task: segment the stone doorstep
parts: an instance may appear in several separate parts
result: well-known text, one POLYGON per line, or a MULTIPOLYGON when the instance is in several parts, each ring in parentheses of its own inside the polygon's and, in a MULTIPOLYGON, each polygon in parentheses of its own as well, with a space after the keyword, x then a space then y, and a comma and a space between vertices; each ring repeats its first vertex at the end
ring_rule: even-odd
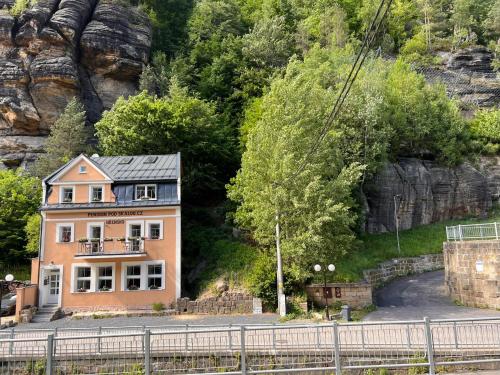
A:
POLYGON ((163 316, 178 315, 177 311, 169 309, 157 312, 152 310, 127 310, 111 311, 107 310, 99 311, 87 311, 75 312, 71 315, 71 319, 94 319, 94 316, 98 316, 103 318, 124 317, 131 317, 154 316, 163 316))

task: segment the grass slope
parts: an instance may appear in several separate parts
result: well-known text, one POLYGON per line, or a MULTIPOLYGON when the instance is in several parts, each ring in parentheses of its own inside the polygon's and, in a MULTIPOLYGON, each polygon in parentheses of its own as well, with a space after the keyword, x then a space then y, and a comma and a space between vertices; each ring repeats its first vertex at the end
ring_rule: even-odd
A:
POLYGON ((400 232, 400 242, 401 252, 399 255, 397 247, 396 233, 371 234, 365 235, 359 239, 363 242, 358 249, 352 252, 336 264, 336 271, 334 277, 336 281, 350 282, 359 281, 363 278, 362 271, 366 269, 374 268, 380 263, 398 257, 410 257, 428 254, 441 253, 443 244, 446 239, 445 227, 451 225, 481 223, 500 221, 500 213, 498 209, 493 211, 490 217, 483 219, 474 218, 461 220, 452 220, 418 227, 400 232))

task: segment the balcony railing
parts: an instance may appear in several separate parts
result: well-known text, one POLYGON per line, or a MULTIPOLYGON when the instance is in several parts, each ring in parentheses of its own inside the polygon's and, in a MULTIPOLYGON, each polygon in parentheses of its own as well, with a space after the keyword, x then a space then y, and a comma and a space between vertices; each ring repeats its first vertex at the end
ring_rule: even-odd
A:
POLYGON ((119 255, 130 255, 145 254, 145 240, 141 238, 130 238, 126 240, 118 239, 92 240, 88 241, 79 241, 78 250, 76 256, 96 256, 119 255))
POLYGON ((500 240, 500 223, 496 222, 494 223, 476 224, 452 226, 446 227, 447 239, 449 241, 479 240, 500 240))

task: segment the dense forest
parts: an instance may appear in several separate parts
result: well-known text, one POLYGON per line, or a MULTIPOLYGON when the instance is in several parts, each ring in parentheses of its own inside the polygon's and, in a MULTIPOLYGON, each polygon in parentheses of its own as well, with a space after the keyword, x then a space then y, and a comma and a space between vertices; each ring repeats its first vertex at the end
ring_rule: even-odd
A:
MULTIPOLYGON (((184 285, 188 294, 197 294, 222 273, 231 283, 241 284, 272 303, 275 293, 274 249, 276 216, 280 218, 287 289, 294 291, 313 277, 311 265, 317 261, 334 262, 359 245, 360 205, 358 195, 364 184, 386 161, 406 156, 434 159, 445 165, 455 165, 476 155, 500 153, 500 109, 466 108, 439 84, 429 84, 418 71, 421 67, 440 66, 439 52, 451 52, 477 45, 485 46, 494 53, 493 68, 500 69, 500 0, 394 0, 363 66, 338 117, 313 154, 309 154, 343 85, 380 2, 375 0, 119 0, 142 9, 150 18, 154 32, 152 59, 141 75, 138 95, 119 99, 95 126, 96 150, 103 155, 182 153, 184 169, 183 253, 184 285), (223 259, 236 269, 244 269, 245 276, 228 274, 213 264, 223 259), (464 117, 464 110, 475 115, 464 117)), ((2 261, 21 262, 37 250, 31 239, 25 252, 26 233, 36 233, 38 184, 24 172, 1 172, 0 200, 13 192, 26 197, 26 201, 2 204, 0 231, 18 229, 1 238, 2 261)), ((86 148, 90 135, 84 131, 84 109, 73 101, 53 128, 45 156, 38 161, 29 174, 40 177, 86 148), (80 144, 65 147, 68 130, 78 128, 80 144)))

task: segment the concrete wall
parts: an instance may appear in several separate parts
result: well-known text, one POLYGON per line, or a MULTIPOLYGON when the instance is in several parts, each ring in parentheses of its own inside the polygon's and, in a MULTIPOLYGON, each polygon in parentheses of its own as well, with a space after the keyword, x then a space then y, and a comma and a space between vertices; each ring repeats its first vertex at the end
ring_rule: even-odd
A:
POLYGON ((402 258, 398 258, 379 264, 377 268, 366 270, 363 272, 365 280, 376 288, 398 277, 405 276, 411 274, 417 274, 442 269, 444 268, 443 254, 431 254, 416 257, 402 258))
MULTIPOLYGON (((331 299, 329 296, 328 301, 329 305, 332 305, 339 301, 352 307, 357 308, 362 308, 372 304, 372 285, 365 282, 359 283, 327 283, 327 288, 331 289, 331 299)), ((309 300, 313 302, 314 306, 325 306, 326 302, 323 291, 324 284, 313 284, 306 287, 306 292, 309 300)))
POLYGON ((445 264, 445 282, 452 299, 459 301, 465 305, 470 306, 479 307, 500 308, 500 241, 465 241, 461 242, 445 242, 443 248, 445 264))
POLYGON ((30 285, 32 286, 21 287, 16 289, 16 312, 15 314, 18 321, 19 321, 21 315, 21 311, 28 306, 35 306, 37 303, 37 289, 38 289, 37 285, 30 285))

